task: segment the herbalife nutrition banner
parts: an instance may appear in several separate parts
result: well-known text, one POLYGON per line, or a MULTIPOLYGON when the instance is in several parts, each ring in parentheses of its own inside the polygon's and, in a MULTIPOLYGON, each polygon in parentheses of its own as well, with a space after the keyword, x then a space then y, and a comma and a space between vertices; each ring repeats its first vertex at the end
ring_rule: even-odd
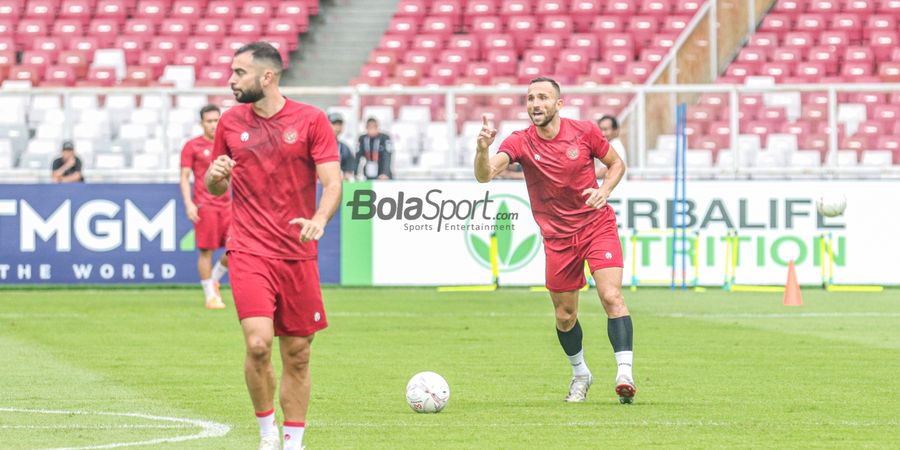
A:
MULTIPOLYGON (((501 285, 542 285, 544 281, 544 253, 539 231, 532 218, 524 182, 498 181, 488 183, 436 182, 370 182, 345 184, 342 212, 342 283, 346 285, 465 285, 490 283, 489 247, 491 232, 497 235, 501 285)), ((689 182, 689 228, 698 231, 689 235, 688 252, 697 246, 699 282, 708 285, 720 285, 724 278, 727 229, 737 229, 739 246, 736 282, 751 284, 784 284, 788 261, 795 260, 801 284, 820 283, 823 258, 820 235, 832 236, 834 283, 858 283, 899 284, 900 274, 893 260, 900 251, 900 212, 886 205, 883 197, 900 191, 900 182, 828 181, 773 181, 689 182), (837 218, 823 218, 816 213, 813 198, 824 193, 843 193, 849 202, 845 215, 837 218)), ((625 259, 625 285, 632 279, 632 259, 636 258, 637 276, 643 280, 662 280, 671 277, 671 227, 672 185, 668 182, 622 182, 611 201, 618 218, 625 259)), ((693 278, 692 258, 688 258, 688 280, 693 278)))
MULTIPOLYGON (((128 185, 124 184, 84 184, 46 185, 0 185, 0 283, 40 284, 47 283, 193 283, 198 280, 196 265, 197 256, 192 225, 186 217, 178 185, 157 184, 128 185)), ((339 283, 339 217, 327 227, 325 237, 319 244, 321 279, 327 283, 339 283)))

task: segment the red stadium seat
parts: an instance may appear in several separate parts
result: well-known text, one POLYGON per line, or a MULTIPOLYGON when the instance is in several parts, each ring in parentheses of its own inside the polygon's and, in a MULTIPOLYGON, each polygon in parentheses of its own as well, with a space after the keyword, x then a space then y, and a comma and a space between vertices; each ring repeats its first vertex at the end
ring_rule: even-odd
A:
POLYGON ((148 44, 148 39, 145 35, 127 34, 117 37, 114 46, 115 48, 119 48, 124 51, 126 64, 130 65, 138 62, 141 52, 147 48, 148 44))
POLYGON ((821 46, 826 45, 834 46, 839 51, 850 44, 849 36, 846 31, 836 31, 828 30, 819 34, 817 45, 821 46))
POLYGON ((876 0, 846 0, 843 6, 843 10, 848 13, 855 13, 865 15, 871 14, 875 12, 876 0))
POLYGON ((736 61, 740 62, 763 63, 768 60, 768 47, 759 47, 749 46, 743 48, 738 54, 736 61))
POLYGON ((793 31, 786 34, 784 39, 782 45, 790 47, 794 47, 807 48, 813 46, 815 42, 813 38, 813 33, 808 31, 793 31))
POLYGON ((378 48, 396 51, 401 51, 406 50, 409 46, 409 40, 406 36, 388 35, 384 35, 380 40, 378 48))
POLYGON ((94 19, 110 19, 119 23, 120 25, 123 24, 128 16, 127 6, 125 0, 98 0, 95 8, 94 19))
POLYGON ((463 72, 467 62, 469 60, 468 51, 460 49, 447 49, 442 51, 438 56, 438 61, 444 64, 449 64, 458 66, 463 72))
POLYGON ((0 52, 4 52, 11 51, 15 52, 17 47, 15 41, 12 37, 0 37, 0 52))
MULTIPOLYGON (((60 7, 58 18, 77 20, 86 26, 93 14, 93 1, 89 0, 63 0, 60 7)), ((3 17, 2 10, 2 6, 0 6, 0 21, 3 17)))
POLYGON ((514 50, 504 49, 497 49, 493 50, 488 50, 486 57, 486 61, 494 67, 492 71, 494 76, 513 76, 516 74, 517 54, 514 50))
POLYGON ((863 34, 862 22, 859 16, 855 14, 835 14, 831 20, 831 30, 846 31, 850 40, 857 41, 862 38, 863 34))
POLYGON ((387 33, 391 35, 400 35, 410 37, 419 33, 420 23, 417 18, 409 17, 393 17, 389 23, 387 33))
POLYGON ((120 85, 141 87, 148 86, 150 83, 158 78, 155 74, 155 70, 153 67, 139 66, 129 66, 127 69, 126 74, 120 85))
POLYGON ((513 37, 515 43, 515 47, 518 51, 522 51, 529 46, 535 36, 538 32, 538 28, 537 19, 533 16, 510 16, 506 28, 508 34, 513 37))
POLYGON ((85 26, 79 20, 73 19, 58 19, 53 23, 52 35, 60 37, 67 41, 69 41, 74 38, 83 36, 85 26))
POLYGON ((570 14, 572 17, 576 32, 580 33, 584 33, 590 30, 595 19, 600 17, 603 9, 600 0, 573 0, 570 9, 570 14))
POLYGON ((568 14, 569 10, 568 6, 569 0, 537 0, 534 14, 543 16, 548 15, 568 14))
POLYGON ((622 74, 622 69, 623 65, 606 62, 595 61, 590 63, 588 76, 589 75, 594 79, 600 81, 605 84, 610 82, 615 77, 622 74))
POLYGON ((21 60, 21 64, 28 66, 48 66, 55 63, 55 60, 52 53, 50 52, 39 50, 29 50, 22 53, 21 60))
POLYGON ((804 104, 801 109, 801 118, 804 120, 816 122, 823 120, 827 120, 828 114, 828 109, 827 105, 817 104, 804 104))
POLYGON ((887 105, 880 105, 875 107, 873 116, 871 120, 881 121, 887 124, 894 123, 900 119, 900 105, 891 104, 887 105))
POLYGON ((810 133, 813 129, 813 125, 811 122, 803 121, 798 121, 794 122, 784 122, 778 132, 782 133, 791 134, 799 136, 804 135, 810 133))
POLYGON ((556 51, 564 45, 564 40, 562 36, 555 34, 543 33, 535 36, 535 37, 532 43, 532 48, 537 49, 545 49, 553 51, 556 51))
POLYGON ((8 78, 12 80, 23 81, 27 81, 31 82, 32 86, 38 86, 43 79, 44 68, 40 66, 20 65, 10 67, 8 78))
POLYGON ((153 78, 156 79, 162 75, 165 66, 172 64, 174 58, 174 54, 169 52, 158 50, 154 50, 147 50, 141 53, 139 60, 139 65, 149 67, 153 69, 153 78))
POLYGON ((457 65, 437 63, 431 66, 429 70, 429 76, 442 85, 451 85, 455 84, 457 78, 460 74, 460 69, 457 65))
POLYGON ((866 23, 863 32, 863 37, 865 41, 871 40, 871 33, 875 31, 889 31, 896 30, 896 17, 889 15, 871 15, 866 18, 866 23))
POLYGON ((55 65, 47 68, 45 74, 45 79, 41 84, 41 86, 48 87, 69 87, 74 86, 76 77, 75 71, 72 66, 62 65, 55 65))
POLYGON ((421 28, 421 33, 436 34, 434 35, 449 36, 455 32, 455 24, 452 18, 444 16, 429 16, 423 21, 421 28))
POLYGON ((533 13, 532 0, 503 0, 501 4, 500 13, 502 15, 529 15, 533 13))
POLYGON ((401 0, 398 5, 396 16, 407 16, 424 17, 427 13, 426 2, 422 0, 401 0))
POLYGON ((97 38, 98 43, 101 47, 108 48, 113 44, 120 33, 120 24, 114 19, 95 19, 90 22, 87 35, 97 38))
POLYGON ((560 16, 544 16, 541 26, 541 31, 545 33, 557 33, 566 35, 574 33, 574 25, 571 17, 567 16, 560 16))
MULTIPOLYGON (((477 16, 472 19, 470 27, 472 34, 480 35, 502 33, 504 29, 502 19, 497 16, 477 16)), ((519 17, 517 16, 507 18, 508 23, 519 17)))
POLYGON ((220 66, 206 66, 201 69, 195 85, 200 86, 214 87, 215 86, 226 86, 231 75, 231 70, 220 66))
POLYGON ((296 26, 299 33, 307 32, 309 24, 309 10, 305 3, 301 0, 294 0, 292 1, 284 1, 278 2, 276 17, 291 20, 296 26))
POLYGON ((644 35, 648 37, 658 31, 659 27, 659 18, 654 16, 632 16, 629 20, 627 27, 630 30, 634 33, 644 35))
POLYGON ((193 66, 195 70, 195 74, 199 72, 202 67, 208 63, 209 59, 209 52, 191 49, 187 50, 183 50, 175 54, 173 64, 178 65, 186 65, 193 66))
POLYGON ((600 42, 598 36, 594 34, 572 34, 568 41, 567 47, 570 48, 581 49, 587 52, 587 54, 590 60, 597 60, 600 56, 600 42))
POLYGON ((75 37, 65 40, 67 50, 75 50, 87 52, 92 60, 94 51, 99 48, 99 44, 96 38, 88 36, 82 37, 75 37))
POLYGON ((214 19, 206 18, 198 21, 195 29, 194 34, 198 36, 208 36, 212 37, 223 38, 226 33, 225 22, 220 19, 214 19))
POLYGON ((778 36, 774 33, 768 32, 758 32, 751 35, 749 45, 757 47, 767 47, 772 48, 778 46, 779 42, 778 36))
POLYGON ((434 50, 418 49, 414 49, 407 52, 403 55, 402 62, 406 64, 416 64, 424 66, 428 66, 434 63, 437 56, 434 50))
POLYGON ((793 29, 793 22, 791 17, 787 15, 775 13, 771 13, 766 15, 763 19, 761 26, 759 27, 759 31, 769 33, 773 33, 781 41, 787 33, 793 29))
POLYGON ((662 61, 668 53, 668 49, 652 47, 648 47, 641 50, 639 56, 639 60, 645 62, 658 63, 662 61))
POLYGON ((675 2, 674 11, 678 14, 682 14, 693 15, 701 6, 703 2, 700 0, 680 0, 675 2))
POLYGON ((507 34, 497 34, 485 36, 482 46, 484 52, 486 53, 492 50, 506 50, 515 51, 515 46, 513 38, 507 34))
POLYGON ((493 69, 493 64, 485 62, 470 62, 466 68, 465 76, 469 78, 479 80, 479 84, 486 84, 494 76, 493 69))
POLYGON ((802 48, 796 47, 783 47, 779 48, 776 48, 772 54, 770 60, 774 62, 798 63, 804 59, 804 56, 809 53, 804 51, 802 48))
POLYGON ((599 16, 593 19, 591 27, 591 31, 595 33, 616 32, 621 32, 624 30, 625 18, 620 16, 599 16))
POLYGON ((871 42, 871 47, 877 60, 886 60, 890 57, 892 50, 900 46, 900 42, 898 42, 898 35, 896 31, 880 31, 874 31, 870 34, 871 42))
POLYGON ((139 18, 143 18, 152 20, 157 23, 161 22, 165 18, 169 11, 168 5, 169 7, 170 2, 166 0, 139 0, 136 7, 136 12, 132 17, 139 18))
POLYGON ((820 14, 802 14, 797 17, 794 27, 794 30, 799 31, 820 32, 828 27, 825 17, 820 14))
POLYGON ((229 26, 232 20, 239 15, 239 6, 234 2, 230 0, 214 0, 207 3, 205 17, 211 19, 216 19, 221 20, 224 26, 229 26))
POLYGON ((606 5, 606 14, 610 15, 631 16, 637 14, 638 9, 634 0, 610 0, 606 5))
POLYGON ((25 18, 27 19, 21 19, 16 26, 16 34, 15 38, 18 46, 22 48, 31 48, 33 41, 37 38, 49 35, 48 34, 48 23, 43 19, 25 18))
POLYGON ((152 21, 153 20, 142 18, 133 18, 126 20, 123 32, 127 34, 145 36, 157 35, 157 24, 152 21))
POLYGON ((263 30, 258 18, 250 18, 242 17, 234 20, 231 26, 229 35, 233 37, 237 37, 245 39, 248 41, 255 41, 259 39, 263 30))
POLYGON ((463 9, 459 0, 431 0, 431 6, 430 15, 445 18, 450 20, 451 27, 453 32, 458 30, 462 22, 463 9))
POLYGON ((561 50, 559 58, 555 65, 555 73, 573 81, 577 76, 586 74, 588 69, 591 58, 588 55, 587 51, 582 49, 569 49, 561 50))
POLYGON ((900 82, 900 62, 887 61, 879 64, 878 71, 878 75, 880 79, 884 82, 889 83, 895 83, 900 82))
MULTIPOLYGON (((264 34, 269 37, 280 37, 296 43, 297 37, 299 33, 297 26, 293 20, 289 18, 283 18, 275 17, 266 21, 265 32, 264 34)), ((289 50, 296 50, 296 44, 295 46, 289 50)))
POLYGON ((672 11, 672 6, 668 0, 643 0, 641 3, 641 14, 662 17, 669 15, 672 11))
POLYGON ((414 38, 412 43, 411 48, 418 49, 422 49, 435 51, 444 47, 444 37, 435 35, 419 35, 414 38))
POLYGON ((818 46, 810 49, 808 53, 808 58, 810 62, 815 62, 824 63, 826 70, 826 74, 829 76, 835 76, 838 72, 838 59, 837 52, 833 46, 818 46))
POLYGON ((87 76, 87 80, 95 82, 97 85, 109 87, 113 86, 116 81, 116 73, 114 68, 108 67, 91 67, 88 72, 87 76))
POLYGON ((804 11, 806 6, 806 2, 802 2, 799 0, 781 0, 776 2, 772 11, 778 13, 789 15, 795 17, 804 11))
POLYGON ((826 64, 819 62, 802 62, 797 65, 794 72, 794 75, 801 78, 806 82, 813 83, 818 81, 827 75, 826 64))
POLYGON ((185 41, 184 49, 187 50, 197 51, 208 52, 216 48, 216 41, 214 38, 207 36, 192 36, 185 41))
POLYGON ((176 0, 172 5, 171 11, 169 17, 179 19, 185 19, 193 21, 199 20, 204 14, 204 7, 209 10, 205 4, 199 0, 176 0))
POLYGON ((272 8, 270 3, 266 0, 249 0, 244 3, 241 9, 240 16, 244 18, 248 18, 257 19, 258 21, 262 21, 266 20, 272 16, 272 8))
POLYGON ((182 41, 178 37, 166 36, 158 36, 151 39, 147 45, 147 49, 166 53, 170 58, 173 57, 175 52, 181 50, 182 41))
POLYGON ((192 34, 192 22, 190 19, 180 18, 168 18, 163 20, 160 25, 159 32, 160 35, 169 36, 176 36, 183 39, 192 34))
POLYGON ((49 0, 29 0, 26 5, 23 17, 27 19, 37 19, 47 22, 51 22, 56 16, 59 1, 49 0))

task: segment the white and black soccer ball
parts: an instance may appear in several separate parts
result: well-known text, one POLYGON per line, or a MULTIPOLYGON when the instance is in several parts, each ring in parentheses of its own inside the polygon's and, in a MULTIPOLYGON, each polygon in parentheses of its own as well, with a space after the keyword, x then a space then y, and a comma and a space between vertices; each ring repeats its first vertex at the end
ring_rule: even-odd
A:
POLYGON ((438 374, 430 371, 426 371, 415 374, 409 381, 406 388, 406 398, 409 405, 412 410, 418 413, 436 413, 441 411, 448 403, 450 396, 450 389, 448 384, 444 378, 438 374))
POLYGON ((816 206, 818 213, 826 217, 834 217, 842 215, 846 208, 847 201, 845 195, 833 194, 831 195, 824 195, 816 198, 816 206))

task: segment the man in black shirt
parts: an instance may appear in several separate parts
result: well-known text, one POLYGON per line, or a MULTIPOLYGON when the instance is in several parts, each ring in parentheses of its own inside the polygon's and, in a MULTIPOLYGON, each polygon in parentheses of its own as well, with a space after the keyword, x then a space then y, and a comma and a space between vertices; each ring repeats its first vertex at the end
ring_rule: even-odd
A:
POLYGON ((83 182, 82 169, 82 162, 75 154, 73 141, 65 141, 62 146, 62 155, 54 160, 52 166, 52 180, 56 183, 62 183, 83 182))
POLYGON ((362 163, 362 173, 365 179, 373 179, 386 180, 392 178, 391 159, 393 149, 393 145, 389 136, 379 131, 379 126, 377 121, 374 117, 370 117, 366 123, 366 133, 360 136, 356 158, 357 164, 362 163))

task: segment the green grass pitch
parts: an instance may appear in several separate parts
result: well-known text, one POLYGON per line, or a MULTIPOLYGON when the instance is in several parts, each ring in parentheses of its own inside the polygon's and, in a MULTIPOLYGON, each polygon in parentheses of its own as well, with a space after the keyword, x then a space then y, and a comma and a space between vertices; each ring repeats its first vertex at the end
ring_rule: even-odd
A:
MULTIPOLYGON (((897 448, 900 438, 900 290, 872 294, 827 293, 805 288, 803 307, 782 307, 780 294, 730 294, 712 289, 704 293, 645 290, 625 294, 635 325, 635 374, 638 390, 635 405, 620 405, 613 391, 614 361, 606 333, 606 322, 595 293, 583 293, 580 319, 585 332, 585 354, 596 379, 585 404, 564 404, 570 370, 555 336, 552 308, 547 295, 509 288, 490 293, 437 293, 432 289, 324 289, 331 327, 318 335, 313 347, 313 396, 305 442, 309 449, 513 448, 897 448), (413 414, 404 401, 404 386, 411 375, 421 370, 435 370, 448 380, 452 393, 448 408, 436 415, 413 414)), ((102 446, 149 440, 157 442, 140 448, 187 449, 256 449, 259 435, 242 377, 243 343, 228 291, 226 311, 205 311, 199 288, 164 290, 0 290, 0 449, 24 449, 102 446), (203 433, 203 420, 231 427, 224 436, 161 444, 164 439, 203 433)))

